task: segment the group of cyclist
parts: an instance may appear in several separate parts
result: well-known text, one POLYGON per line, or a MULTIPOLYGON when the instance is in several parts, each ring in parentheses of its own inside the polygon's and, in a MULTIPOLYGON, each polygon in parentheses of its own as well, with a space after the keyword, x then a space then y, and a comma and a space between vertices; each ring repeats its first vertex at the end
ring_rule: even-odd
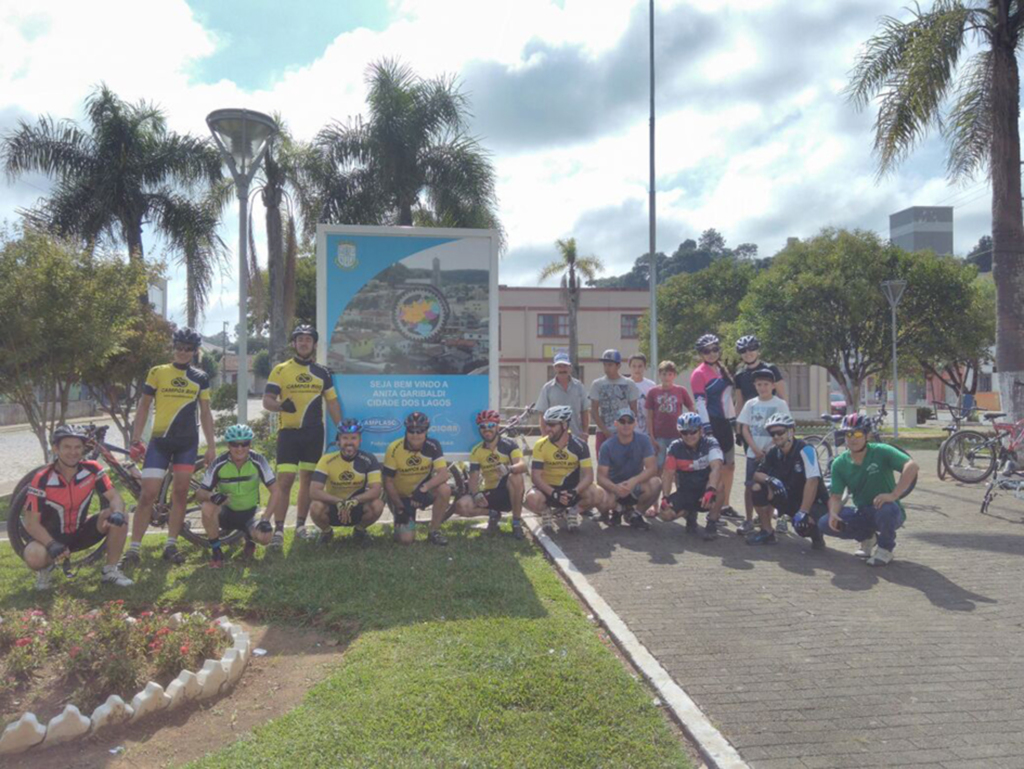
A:
POLYGON ((650 529, 650 518, 683 519, 686 533, 698 534, 698 515, 705 512, 704 541, 719 537, 723 517, 742 518, 729 504, 737 444, 746 449, 745 518, 736 528, 751 545, 772 545, 791 519, 794 531, 820 550, 826 535, 858 540, 869 565, 889 564, 904 514, 900 500, 916 482, 917 464, 898 448, 870 442, 866 418, 854 413, 843 421, 848 451, 833 460, 831 489, 827 488, 813 448, 796 437, 779 368, 762 362, 757 337, 742 336, 735 345, 744 363, 733 373, 722 364, 720 339, 708 333, 696 345, 701 361, 690 377, 692 395, 676 383, 677 369, 670 360, 659 364, 660 386, 642 377, 648 361, 640 354, 629 360, 631 377, 621 376, 622 355, 615 349, 602 354, 604 374, 587 389, 571 375, 570 359, 562 353, 554 357, 555 375, 538 397, 542 432, 528 463, 519 445, 501 432, 499 413, 488 409, 475 415, 480 440, 470 451, 466 492, 454 500, 442 445, 429 435, 430 419, 419 411, 406 416, 404 435, 388 445, 382 462, 361 447, 362 427, 358 420, 343 419, 330 372, 314 361, 318 336, 315 327, 300 324, 292 333, 293 357, 272 369, 263 398, 264 409, 280 414, 275 470, 267 458, 252 449, 253 430, 243 423, 226 430, 227 452, 216 455, 207 375, 191 364, 202 338, 188 327, 174 332, 174 362, 149 371, 137 415, 129 453, 142 463, 141 493, 128 546, 125 505, 100 464, 83 458, 87 435, 76 427, 61 425, 53 433, 54 462, 32 476, 24 527, 31 538, 23 558, 38 573, 36 587, 46 588, 58 560, 107 538, 102 580, 122 587, 133 584, 124 571, 140 562, 140 544, 165 475, 172 473, 171 507, 162 558, 177 565, 185 560, 177 546, 198 454, 200 424, 206 440, 205 471, 198 491, 213 569, 224 565, 222 535, 241 531, 245 541, 241 558, 251 559, 258 545, 280 548, 292 486, 298 474, 296 537, 329 542, 338 526, 352 527, 355 542, 367 542, 367 530, 390 506, 397 542, 414 541, 417 510, 430 509, 429 543, 447 545, 441 526, 448 515, 487 516, 487 532, 498 533, 502 516, 510 512, 512 536, 523 539, 522 507, 538 515, 543 529, 554 532, 557 517, 574 533, 594 510, 606 525, 650 529), (337 427, 336 450, 324 453, 324 409, 337 427), (596 470, 588 446, 589 420, 597 426, 596 470), (95 492, 106 499, 99 515, 86 515, 95 492), (152 409, 154 425, 148 446, 140 438, 152 409), (269 489, 269 502, 259 514, 260 485, 269 489), (854 506, 844 506, 844 495, 851 494, 854 506))

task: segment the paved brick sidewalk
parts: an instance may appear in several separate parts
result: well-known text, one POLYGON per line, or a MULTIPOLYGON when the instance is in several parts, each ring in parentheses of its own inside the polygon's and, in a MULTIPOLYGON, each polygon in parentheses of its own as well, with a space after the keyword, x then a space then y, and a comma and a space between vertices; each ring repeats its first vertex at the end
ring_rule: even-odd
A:
POLYGON ((751 547, 733 533, 710 544, 684 534, 681 525, 655 522, 651 531, 609 530, 588 521, 579 535, 557 534, 555 539, 603 597, 755 769, 913 766, 958 769, 1024 767, 1024 502, 1000 496, 992 517, 978 514, 983 488, 941 483, 934 477, 935 452, 917 451, 923 475, 908 505, 908 525, 899 532, 896 562, 885 568, 872 570, 852 555, 857 545, 830 538, 828 551, 811 551, 809 543, 791 535, 773 547, 751 547))

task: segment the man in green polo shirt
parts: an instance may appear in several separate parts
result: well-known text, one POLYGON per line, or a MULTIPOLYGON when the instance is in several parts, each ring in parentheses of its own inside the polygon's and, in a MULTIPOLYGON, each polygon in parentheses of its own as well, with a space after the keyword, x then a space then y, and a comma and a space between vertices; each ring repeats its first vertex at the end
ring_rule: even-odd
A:
POLYGON ((868 555, 866 563, 871 566, 884 566, 892 561, 897 529, 903 525, 906 515, 900 500, 914 488, 918 473, 918 465, 903 451, 887 444, 868 442, 871 426, 866 416, 854 413, 844 418, 842 425, 848 451, 838 456, 832 463, 829 514, 820 518, 817 524, 822 534, 861 541, 861 548, 857 555, 868 555), (845 493, 850 493, 854 507, 842 506, 845 493), (895 480, 894 473, 899 473, 899 480, 895 480))
POLYGON ((279 501, 280 489, 273 470, 265 457, 250 449, 254 434, 248 425, 237 424, 228 428, 225 435, 229 451, 217 457, 207 470, 196 496, 202 503, 202 518, 211 548, 211 568, 219 568, 224 564, 220 538, 222 533, 238 530, 243 532, 246 539, 242 559, 251 559, 255 552, 256 542, 265 546, 271 542, 273 527, 269 520, 279 501), (270 490, 270 498, 262 518, 256 522, 261 483, 270 490))

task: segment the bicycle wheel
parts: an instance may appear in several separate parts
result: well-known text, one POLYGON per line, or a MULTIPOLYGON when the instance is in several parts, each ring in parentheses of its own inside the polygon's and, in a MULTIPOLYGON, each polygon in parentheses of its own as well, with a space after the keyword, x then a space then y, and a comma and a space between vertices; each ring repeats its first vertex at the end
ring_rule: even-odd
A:
MULTIPOLYGON (((202 547, 209 547, 209 541, 202 520, 202 504, 195 498, 205 471, 205 460, 199 458, 190 480, 183 525, 180 534, 191 544, 202 547)), ((170 514, 173 480, 173 473, 169 470, 163 479, 153 518, 163 518, 170 514)), ((236 543, 244 536, 242 531, 234 530, 228 532, 221 530, 219 535, 222 545, 230 546, 236 543)))
POLYGON ((937 458, 937 477, 942 481, 946 480, 947 470, 944 459, 944 455, 948 440, 946 438, 940 445, 937 458))
POLYGON ((820 435, 811 435, 802 439, 806 444, 813 447, 817 456, 819 465, 819 470, 823 478, 827 481, 830 477, 832 456, 833 456, 832 447, 824 437, 820 435))
POLYGON ((996 444, 999 438, 992 438, 974 430, 965 430, 954 434, 947 439, 943 460, 950 475, 959 482, 971 484, 983 482, 995 470, 997 459, 996 444))
MULTIPOLYGON (((8 513, 6 527, 9 540, 12 547, 18 556, 22 558, 25 547, 32 540, 24 526, 23 515, 26 509, 27 497, 26 482, 13 498, 8 513)), ((75 552, 68 557, 68 564, 72 570, 94 562, 105 554, 106 543, 105 539, 93 547, 75 552)), ((98 514, 105 506, 105 500, 98 494, 90 501, 89 508, 83 513, 87 516, 98 514)), ((40 468, 32 472, 38 472, 40 468)))

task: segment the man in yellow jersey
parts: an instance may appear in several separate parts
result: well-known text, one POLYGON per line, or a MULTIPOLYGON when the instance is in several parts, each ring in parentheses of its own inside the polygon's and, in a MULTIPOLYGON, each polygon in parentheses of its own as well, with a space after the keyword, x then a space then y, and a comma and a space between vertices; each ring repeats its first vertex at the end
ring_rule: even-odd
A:
POLYGON ((565 512, 568 531, 578 531, 580 524, 580 509, 605 508, 604 492, 594 484, 594 469, 587 444, 582 438, 571 434, 569 427, 572 411, 570 406, 553 406, 546 410, 543 417, 548 433, 535 444, 532 458, 531 475, 534 487, 526 494, 525 507, 542 516, 542 527, 548 531, 554 531, 554 510, 565 512))
POLYGON ((313 472, 323 453, 324 439, 323 405, 325 401, 334 425, 341 421, 341 410, 330 371, 314 361, 318 332, 312 325, 300 324, 293 331, 291 337, 295 353, 293 358, 274 367, 266 384, 263 405, 268 411, 280 413, 276 452, 278 481, 281 487, 281 500, 275 513, 275 530, 270 547, 279 548, 283 545, 283 529, 293 483, 298 473, 300 483, 297 501, 296 537, 306 539, 305 523, 310 503, 310 484, 313 472))
POLYGON ((451 496, 447 482, 449 474, 440 443, 427 435, 430 425, 428 416, 421 412, 412 412, 405 420, 406 435, 388 445, 383 465, 384 489, 395 520, 395 530, 397 541, 408 544, 415 539, 415 510, 432 507, 432 515, 428 542, 441 546, 449 544, 439 529, 447 512, 451 496))
POLYGON ((333 537, 333 526, 353 526, 353 539, 360 544, 367 544, 367 527, 377 521, 383 512, 381 466, 374 455, 361 449, 361 424, 358 420, 348 419, 339 424, 337 437, 338 451, 325 454, 319 461, 313 475, 310 488, 311 497, 310 516, 321 532, 318 542, 329 543, 333 537))
POLYGON ((205 460, 208 466, 216 458, 216 450, 208 378, 203 371, 190 365, 194 355, 201 342, 201 335, 188 327, 175 330, 172 338, 174 349, 173 363, 152 368, 147 377, 134 422, 130 455, 134 461, 144 456, 140 499, 134 515, 131 544, 121 560, 122 567, 137 565, 140 561, 141 541, 151 521, 152 509, 169 466, 173 473, 172 499, 163 559, 179 565, 186 558, 176 547, 177 537, 183 524, 189 487, 198 454, 197 416, 201 423, 206 443, 205 460), (153 429, 148 447, 140 440, 152 406, 154 410, 153 429))
POLYGON ((512 511, 512 535, 519 540, 524 538, 521 518, 527 466, 521 450, 515 441, 500 434, 500 415, 494 410, 484 410, 477 415, 476 421, 482 440, 471 449, 470 456, 469 493, 464 495, 457 501, 456 512, 462 516, 473 516, 488 512, 487 532, 494 535, 498 532, 502 512, 512 511))

